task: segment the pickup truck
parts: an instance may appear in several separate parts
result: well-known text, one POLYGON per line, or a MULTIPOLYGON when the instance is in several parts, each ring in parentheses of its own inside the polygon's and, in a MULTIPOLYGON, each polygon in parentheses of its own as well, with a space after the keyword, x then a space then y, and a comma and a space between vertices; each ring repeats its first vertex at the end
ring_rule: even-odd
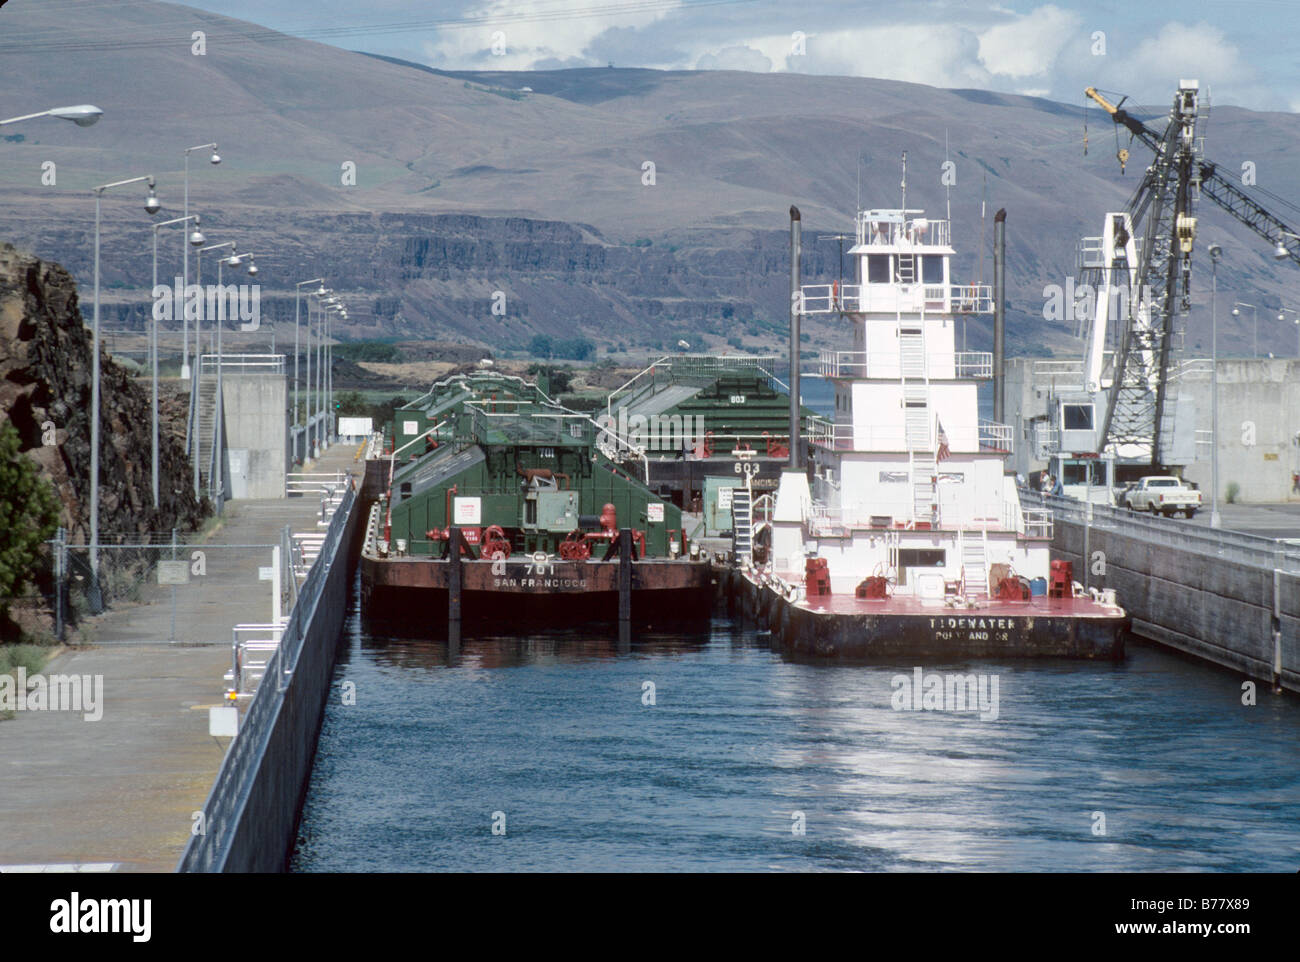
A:
POLYGON ((1123 493, 1122 503, 1132 511, 1148 511, 1153 514, 1162 513, 1168 518, 1181 511, 1188 518, 1192 518, 1203 502, 1201 492, 1185 485, 1180 479, 1172 476, 1150 476, 1142 478, 1123 493))

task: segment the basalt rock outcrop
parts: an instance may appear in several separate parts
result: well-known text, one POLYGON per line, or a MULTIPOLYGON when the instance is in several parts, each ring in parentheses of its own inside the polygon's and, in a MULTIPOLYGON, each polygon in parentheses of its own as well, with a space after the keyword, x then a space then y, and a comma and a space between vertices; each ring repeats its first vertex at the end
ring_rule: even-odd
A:
MULTIPOLYGON (((73 544, 88 541, 91 444, 92 336, 81 315, 76 286, 71 275, 58 264, 47 262, 0 242, 0 419, 11 421, 21 438, 23 455, 33 460, 53 485, 61 503, 61 520, 73 544)), ((154 508, 151 487, 151 419, 149 390, 103 352, 101 356, 100 495, 99 513, 100 541, 105 544, 150 540, 173 529, 191 530, 203 520, 208 506, 193 496, 191 465, 175 432, 177 399, 169 392, 160 399, 160 504, 154 508)))

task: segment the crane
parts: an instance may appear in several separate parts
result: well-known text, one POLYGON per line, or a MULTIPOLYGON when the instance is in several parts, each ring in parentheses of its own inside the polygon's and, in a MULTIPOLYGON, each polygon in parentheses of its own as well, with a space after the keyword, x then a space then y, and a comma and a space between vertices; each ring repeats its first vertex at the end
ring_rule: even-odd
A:
MULTIPOLYGON (((1089 87, 1087 94, 1151 148, 1155 156, 1128 207, 1129 221, 1135 231, 1140 223, 1144 233, 1136 265, 1126 264, 1136 284, 1129 301, 1129 315, 1120 331, 1105 417, 1100 436, 1102 446, 1128 458, 1141 457, 1156 466, 1162 462, 1162 443, 1177 315, 1189 311, 1191 258, 1196 227, 1193 206, 1200 171, 1199 140, 1197 136, 1199 85, 1194 81, 1181 82, 1164 133, 1156 133, 1089 87)), ((1120 149, 1121 165, 1127 161, 1127 149, 1120 149)))
MULTIPOLYGON (((1109 449, 1123 456, 1148 458, 1153 466, 1161 465, 1176 318, 1190 309, 1190 270, 1197 224, 1192 205, 1204 195, 1256 233, 1276 244, 1275 257, 1300 263, 1300 251, 1286 245, 1286 238, 1300 235, 1202 156, 1198 134, 1199 86, 1195 80, 1181 81, 1164 132, 1157 132, 1117 104, 1112 104, 1092 86, 1084 92, 1110 115, 1117 127, 1124 127, 1155 155, 1120 222, 1109 215, 1102 250, 1106 261, 1100 265, 1106 293, 1120 279, 1130 285, 1128 316, 1119 333, 1105 420, 1099 438, 1099 451, 1109 449), (1146 218, 1140 248, 1128 238, 1146 218)), ((1104 338, 1106 302, 1098 296, 1096 325, 1089 343, 1088 380, 1099 376, 1101 343, 1104 338)), ((1127 147, 1116 150, 1122 170, 1130 157, 1127 147)))

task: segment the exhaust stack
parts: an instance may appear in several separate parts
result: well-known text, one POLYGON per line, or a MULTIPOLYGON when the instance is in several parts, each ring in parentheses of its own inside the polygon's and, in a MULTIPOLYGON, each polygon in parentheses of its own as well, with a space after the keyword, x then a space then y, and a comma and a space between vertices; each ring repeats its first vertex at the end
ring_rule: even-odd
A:
POLYGON ((790 313, 790 363, 789 384, 790 388, 789 467, 795 469, 800 467, 801 440, 800 435, 800 324, 802 307, 801 282, 801 216, 797 207, 792 205, 790 209, 790 242, 791 264, 790 313))
POLYGON ((994 292, 993 367, 993 420, 999 423, 1005 423, 1004 413, 1005 302, 1005 227, 1006 213, 1005 208, 1000 208, 995 215, 994 242, 994 292))

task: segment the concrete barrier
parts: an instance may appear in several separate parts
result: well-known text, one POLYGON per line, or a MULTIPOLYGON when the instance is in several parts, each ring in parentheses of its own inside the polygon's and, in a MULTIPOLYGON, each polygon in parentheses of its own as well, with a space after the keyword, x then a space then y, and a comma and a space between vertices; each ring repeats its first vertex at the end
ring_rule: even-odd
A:
POLYGON ((333 673, 336 643, 346 612, 362 512, 357 492, 350 487, 332 518, 321 553, 305 580, 278 649, 230 747, 202 809, 203 816, 177 865, 178 872, 276 872, 285 869, 295 836, 300 808, 310 775, 325 700, 333 673))
POLYGON ((1293 691, 1300 691, 1300 574, 1288 552, 1279 551, 1272 565, 1263 551, 1252 559, 1229 541, 1221 555, 1206 549, 1207 530, 1192 531, 1182 522, 1146 519, 1130 522, 1120 514, 1106 512, 1101 524, 1064 516, 1058 510, 1054 530, 1053 553, 1074 563, 1075 579, 1096 588, 1112 588, 1133 619, 1133 632, 1185 653, 1293 691), (1148 527, 1161 524, 1170 535, 1153 544, 1148 527), (1176 544, 1180 534, 1186 537, 1186 546, 1176 544))

